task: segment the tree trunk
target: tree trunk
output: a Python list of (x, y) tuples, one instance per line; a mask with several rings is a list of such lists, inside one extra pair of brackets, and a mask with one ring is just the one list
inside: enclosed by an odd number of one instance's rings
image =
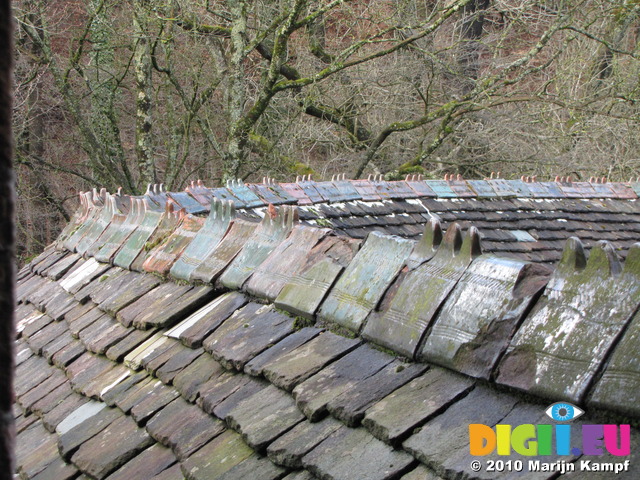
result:
[(244, 67), (243, 63), (245, 56), (244, 52), (247, 24), (247, 8), (245, 0), (228, 0), (228, 5), (232, 16), (231, 43), (231, 55), (229, 65), (229, 92), (227, 102), (230, 128), (228, 137), (228, 146), (224, 166), (224, 180), (237, 178), (240, 172), (240, 168), (246, 156), (245, 147), (247, 139), (246, 134), (240, 123), (243, 117), (246, 96)]

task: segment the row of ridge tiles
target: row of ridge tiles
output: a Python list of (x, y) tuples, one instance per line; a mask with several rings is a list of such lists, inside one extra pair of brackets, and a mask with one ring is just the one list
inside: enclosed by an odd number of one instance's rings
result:
[[(430, 221), (420, 242), (373, 233), (363, 242), (332, 235), (330, 230), (297, 224), (294, 206), (270, 207), (260, 224), (234, 219), (228, 202), (213, 201), (212, 213), (206, 220), (185, 215), (156, 241), (149, 227), (142, 238), (117, 225), (110, 236), (110, 224), (96, 213), (78, 227), (62, 234), (58, 245), (83, 254), (106, 244), (108, 255), (96, 259), (107, 262), (119, 259), (119, 250), (128, 251), (129, 264), (114, 263), (118, 266), (171, 275), (182, 280), (199, 280), (273, 301), (277, 307), (294, 314), (334, 322), (402, 355), (439, 364), (475, 377), (490, 379), (543, 397), (558, 398), (640, 416), (636, 387), (640, 378), (640, 363), (636, 361), (640, 338), (640, 319), (636, 312), (640, 303), (640, 245), (630, 249), (623, 269), (612, 246), (604, 241), (593, 248), (588, 262), (580, 240), (570, 239), (555, 271), (530, 263), (480, 254), (479, 233), (472, 227), (464, 240), (457, 224), (450, 226), (443, 238), (438, 221)], [(167, 326), (168, 316), (146, 315), (134, 323), (142, 328)], [(151, 219), (158, 226), (166, 212)]]
[[(637, 199), (640, 194), (640, 183), (602, 183), (580, 182), (527, 182), (520, 180), (493, 179), (485, 180), (408, 180), (401, 181), (343, 180), (318, 182), (312, 181), (303, 181), (292, 183), (276, 183), (272, 181), (261, 184), (245, 184), (240, 181), (228, 182), (226, 187), (212, 189), (203, 186), (201, 182), (191, 184), (185, 192), (168, 193), (169, 197), (189, 213), (201, 213), (203, 206), (208, 207), (210, 197), (226, 200), (233, 200), (237, 208), (249, 208), (273, 204), (288, 204), (309, 205), (317, 203), (330, 203), (356, 200), (373, 201), (418, 198), (477, 198), (481, 199), (504, 198), (600, 198)], [(147, 195), (155, 200), (158, 195), (164, 193), (161, 185), (148, 189)]]

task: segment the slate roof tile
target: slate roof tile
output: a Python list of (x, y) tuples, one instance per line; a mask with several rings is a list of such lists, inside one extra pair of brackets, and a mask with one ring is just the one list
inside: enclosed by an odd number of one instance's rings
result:
[(125, 416), (118, 409), (108, 408), (104, 408), (103, 404), (91, 402), (83, 405), (73, 412), (60, 423), (57, 428), (57, 433), (59, 434), (58, 445), (61, 456), (68, 461), (81, 445), (101, 432), (115, 421)]
[(364, 478), (374, 480), (378, 479), (383, 480), (394, 478), (411, 469), (415, 465), (415, 460), (405, 452), (393, 450), (387, 445), (376, 439), (363, 429), (351, 429), (341, 426), (317, 446), (303, 457), (302, 464), (312, 473), (322, 478), (341, 479), (351, 479), (354, 471)]
[(215, 330), (228, 318), (235, 312), (248, 303), (249, 299), (244, 295), (238, 292), (230, 292), (220, 296), (187, 317), (173, 328), (167, 332), (167, 335), (173, 338), (178, 338), (186, 345), (192, 348), (197, 348), (201, 346), (203, 339)]
[(327, 411), (327, 404), (343, 393), (351, 390), (361, 381), (373, 375), (385, 367), (392, 361), (392, 357), (367, 345), (362, 345), (332, 363), (294, 388), (292, 392), (298, 407), (311, 421), (318, 421)]
[(317, 423), (305, 422), (299, 423), (290, 430), (271, 443), (267, 448), (267, 453), (270, 459), (276, 464), (292, 468), (302, 468), (302, 458), (305, 455), (330, 435), (341, 427), (341, 423), (330, 417), (328, 417)]
[(171, 450), (158, 444), (155, 444), (150, 447), (139, 454), (113, 473), (107, 477), (107, 480), (147, 480), (151, 477), (161, 473), (176, 463), (176, 459)]
[(241, 434), (246, 443), (253, 449), (260, 452), (264, 450), (269, 443), (302, 421), (305, 417), (298, 409), (290, 395), (274, 386), (270, 385), (241, 401), (231, 408), (225, 418), (229, 425)]
[(56, 406), (42, 416), (43, 425), (48, 431), (53, 432), (61, 421), (62, 421), (78, 408), (84, 404), (88, 403), (89, 399), (74, 392), (72, 394), (66, 397)]
[(178, 459), (183, 460), (226, 429), (224, 423), (204, 412), (199, 408), (190, 404), (181, 398), (176, 398), (153, 416), (147, 423), (145, 428), (154, 439), (173, 450)]
[(247, 362), (294, 331), (294, 319), (275, 311), (272, 306), (266, 306), (254, 303), (249, 303), (230, 317), (216, 330), (204, 340), (203, 345), (208, 352), (225, 367), (242, 370)]
[(209, 355), (202, 355), (176, 375), (173, 379), (173, 385), (187, 401), (194, 402), (198, 399), (201, 386), (209, 381), (222, 375), (226, 370), (215, 360)]
[(212, 440), (199, 450), (187, 458), (182, 464), (183, 473), (188, 480), (207, 480), (218, 478), (249, 457), (253, 454), (253, 450), (244, 443), (240, 435), (231, 430), (228, 430), (223, 433)]
[(401, 439), (432, 416), (436, 415), (460, 397), (466, 395), (473, 386), (473, 382), (467, 378), (456, 375), (445, 370), (433, 367), (423, 375), (414, 379), (385, 397), (367, 410), (362, 424), (376, 437), (388, 443), (394, 443)]
[(355, 348), (361, 343), (359, 340), (346, 338), (324, 331), (311, 340), (270, 362), (263, 366), (263, 374), (273, 384), (288, 391), (314, 374), (331, 362), (339, 358)]
[(97, 435), (81, 445), (78, 450), (72, 457), (72, 462), (89, 475), (99, 479), (103, 479), (154, 442), (145, 431), (138, 428), (133, 420), (127, 417), (121, 417)]

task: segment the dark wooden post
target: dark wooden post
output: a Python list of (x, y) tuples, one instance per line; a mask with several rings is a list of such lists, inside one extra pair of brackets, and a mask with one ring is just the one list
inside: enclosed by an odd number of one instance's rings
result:
[(0, 0), (0, 480), (9, 480), (13, 478), (14, 460), (14, 421), (12, 412), (14, 359), (13, 353), (14, 329), (14, 295), (15, 273), (14, 240), (15, 236), (14, 223), (14, 180), (12, 162), (12, 143), (11, 126), (12, 104), (12, 59), (13, 51), (11, 0)]

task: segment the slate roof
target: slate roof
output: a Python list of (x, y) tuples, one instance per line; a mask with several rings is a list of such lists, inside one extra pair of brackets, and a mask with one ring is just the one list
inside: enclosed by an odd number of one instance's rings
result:
[[(632, 423), (632, 450), (638, 447), (640, 410), (640, 246), (632, 243), (639, 233), (638, 184), (488, 179), (428, 181), (412, 176), (401, 182), (386, 182), (378, 178), (278, 184), (268, 179), (258, 186), (232, 182), (225, 188), (210, 189), (196, 182), (184, 192), (168, 193), (156, 185), (140, 198), (94, 191), (81, 194), (81, 206), (58, 239), (18, 274), (16, 406), (18, 472), (22, 478), (51, 479), (353, 479), (501, 478), (515, 474), (470, 470), (468, 424), (551, 424), (544, 411), (552, 401), (569, 400), (588, 412), (574, 423)], [(632, 457), (631, 469), (619, 478), (638, 478), (640, 466)], [(556, 478), (557, 472), (521, 473), (526, 478)], [(567, 457), (543, 456), (543, 461), (578, 460), (579, 453)], [(606, 456), (599, 460), (620, 462), (625, 459)]]

